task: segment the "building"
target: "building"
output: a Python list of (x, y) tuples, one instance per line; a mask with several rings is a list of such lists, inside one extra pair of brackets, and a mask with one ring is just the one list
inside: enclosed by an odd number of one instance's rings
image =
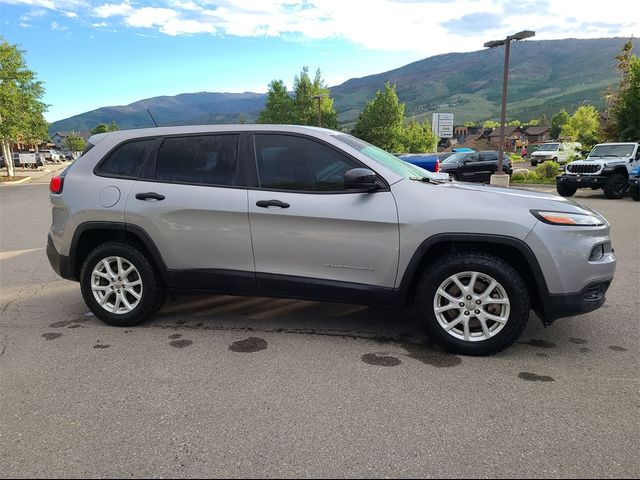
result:
[(75, 133), (73, 132), (56, 132), (51, 138), (53, 143), (59, 148), (62, 148), (62, 144), (67, 137)]
[(550, 140), (550, 126), (532, 126), (526, 128), (524, 132), (525, 134), (525, 139), (529, 144), (534, 143), (542, 143), (546, 142)]
[[(525, 138), (525, 134), (522, 128), (520, 127), (505, 126), (504, 130), (505, 142), (505, 148), (510, 148), (515, 146), (518, 140), (523, 141)], [(496, 127), (489, 136), (489, 141), (492, 147), (498, 149), (500, 145), (500, 127)]]

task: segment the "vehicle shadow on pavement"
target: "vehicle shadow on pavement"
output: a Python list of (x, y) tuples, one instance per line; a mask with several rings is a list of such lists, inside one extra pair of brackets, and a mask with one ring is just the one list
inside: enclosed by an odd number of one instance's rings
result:
[(293, 333), (379, 340), (424, 342), (426, 338), (422, 333), (422, 329), (411, 310), (325, 302), (254, 297), (210, 296), (184, 296), (167, 302), (155, 320), (149, 324), (158, 327), (175, 327), (211, 330), (223, 330), (257, 332)]

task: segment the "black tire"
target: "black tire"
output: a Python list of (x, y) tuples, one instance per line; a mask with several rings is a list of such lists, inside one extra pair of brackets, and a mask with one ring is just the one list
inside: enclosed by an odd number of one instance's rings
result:
[(557, 191), (560, 196), (566, 197), (570, 197), (574, 195), (576, 193), (577, 189), (576, 187), (570, 186), (564, 183), (558, 181), (557, 186)]
[(449, 173), (450, 176), (453, 181), (457, 181), (458, 179), (458, 177), (456, 173)]
[(538, 163), (537, 160), (533, 160), (533, 158), (530, 162), (531, 166), (535, 167), (535, 165), (536, 167)]
[(625, 192), (628, 187), (628, 180), (624, 175), (616, 173), (610, 176), (606, 181), (603, 187), (603, 190), (606, 198), (611, 199), (621, 199)]
[(631, 198), (635, 201), (640, 201), (640, 188), (637, 184), (635, 187), (636, 188), (630, 188), (630, 190)]
[[(423, 273), (415, 291), (415, 308), (417, 316), (424, 326), (427, 334), (434, 342), (452, 353), (477, 356), (488, 355), (498, 352), (513, 344), (520, 336), (526, 327), (530, 313), (530, 297), (526, 285), (515, 269), (507, 262), (498, 256), (488, 253), (472, 251), (447, 255), (429, 266)], [(434, 310), (434, 304), (438, 290), (451, 276), (466, 272), (479, 272), (479, 280), (485, 274), (498, 282), (498, 287), (494, 287), (493, 293), (499, 286), (505, 292), (509, 302), (509, 311), (506, 323), (489, 339), (478, 341), (469, 341), (447, 332), (438, 319)], [(475, 324), (473, 328), (481, 330), (477, 317), (469, 319), (471, 329), (475, 318)], [(465, 312), (459, 311), (459, 316), (468, 313), (473, 317), (474, 312)], [(490, 329), (498, 328), (498, 324), (494, 322)], [(473, 307), (478, 308), (475, 312), (479, 313), (485, 307)]]
[[(160, 276), (146, 256), (133, 245), (121, 242), (109, 242), (96, 247), (87, 257), (81, 269), (80, 280), (82, 295), (89, 309), (101, 320), (110, 325), (124, 327), (128, 327), (140, 324), (157, 313), (162, 306), (166, 298), (166, 290)], [(108, 311), (99, 304), (92, 291), (92, 273), (98, 264), (109, 257), (120, 257), (137, 269), (141, 283), (141, 296), (137, 304), (132, 310), (126, 313), (115, 313)]]

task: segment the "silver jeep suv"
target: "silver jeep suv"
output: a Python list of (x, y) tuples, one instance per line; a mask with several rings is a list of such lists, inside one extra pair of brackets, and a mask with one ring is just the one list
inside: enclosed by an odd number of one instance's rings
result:
[(114, 326), (133, 326), (157, 314), (168, 292), (206, 292), (322, 300), (403, 307), (413, 305), (429, 336), (449, 351), (472, 355), (492, 354), (514, 343), (524, 329), (532, 308), (547, 326), (560, 317), (589, 312), (602, 306), (617, 263), (610, 243), (608, 223), (600, 215), (569, 200), (557, 196), (439, 180), (436, 176), (350, 135), (313, 127), (245, 125), (172, 127), (112, 132), (91, 137), (86, 153), (50, 184), (53, 220), (48, 239), (47, 253), (53, 269), (64, 278), (79, 281), (85, 302), (96, 316)]

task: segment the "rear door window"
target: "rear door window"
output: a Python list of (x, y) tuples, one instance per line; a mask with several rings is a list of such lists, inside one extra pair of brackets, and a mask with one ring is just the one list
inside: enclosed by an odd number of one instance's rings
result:
[(118, 146), (115, 150), (111, 152), (108, 156), (98, 167), (96, 173), (102, 176), (125, 178), (137, 178), (142, 170), (145, 160), (155, 140), (156, 139), (147, 139), (143, 140), (138, 140), (127, 142)]
[(239, 135), (234, 134), (228, 135), (205, 135), (186, 137), (166, 138), (157, 152), (155, 179), (159, 181), (167, 182), (217, 186), (238, 186), (244, 184), (244, 180), (240, 178), (238, 160), (238, 147)]

